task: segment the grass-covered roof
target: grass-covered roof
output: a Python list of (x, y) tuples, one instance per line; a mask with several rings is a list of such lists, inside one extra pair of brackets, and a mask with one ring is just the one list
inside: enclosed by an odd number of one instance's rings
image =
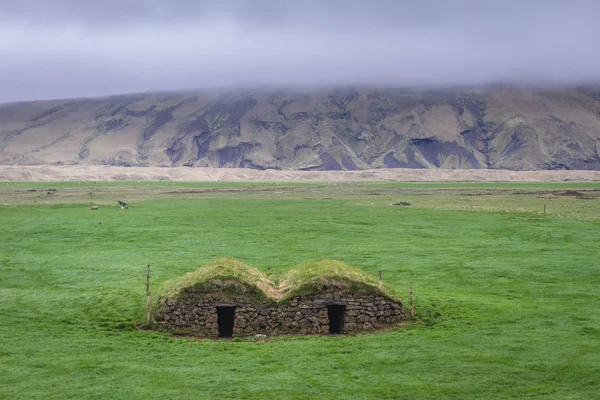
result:
[(303, 294), (313, 294), (333, 289), (343, 289), (351, 291), (360, 292), (378, 293), (395, 300), (399, 301), (399, 299), (387, 285), (357, 268), (336, 260), (318, 260), (299, 265), (284, 273), (280, 280), (280, 289), (283, 295), (281, 296), (283, 300)]
[(396, 301), (401, 301), (387, 285), (359, 269), (339, 261), (331, 260), (314, 261), (297, 266), (279, 276), (277, 280), (281, 284), (277, 285), (263, 273), (233, 258), (222, 258), (213, 261), (194, 271), (172, 280), (166, 283), (163, 289), (161, 298), (176, 298), (186, 294), (194, 292), (199, 293), (220, 290), (222, 287), (214, 283), (237, 281), (245, 286), (253, 289), (266, 300), (279, 301), (285, 301), (296, 296), (310, 294), (315, 294), (332, 290), (344, 290), (379, 294)]
[(205, 292), (214, 290), (213, 282), (218, 281), (230, 281), (234, 280), (254, 289), (261, 294), (264, 294), (265, 298), (272, 298), (272, 292), (274, 284), (269, 280), (265, 274), (255, 268), (249, 266), (240, 261), (233, 258), (222, 258), (213, 261), (196, 270), (167, 282), (164, 287), (162, 292), (164, 293), (162, 297), (175, 298), (183, 293), (198, 292)]

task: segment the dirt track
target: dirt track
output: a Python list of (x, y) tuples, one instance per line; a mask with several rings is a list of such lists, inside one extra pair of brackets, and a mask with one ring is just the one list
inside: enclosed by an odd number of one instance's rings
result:
[(24, 166), (0, 165), (0, 181), (134, 181), (157, 180), (188, 181), (356, 181), (420, 181), (424, 182), (445, 181), (554, 181), (600, 181), (600, 171), (518, 171), (496, 170), (445, 170), (423, 169), (382, 169), (358, 171), (289, 171), (216, 168), (199, 168), (177, 167), (171, 168), (149, 167), (76, 166)]

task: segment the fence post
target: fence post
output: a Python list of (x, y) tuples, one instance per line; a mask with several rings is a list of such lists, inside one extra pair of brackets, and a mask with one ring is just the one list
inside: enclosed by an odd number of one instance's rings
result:
[(411, 318), (414, 318), (414, 314), (413, 297), (413, 289), (411, 285), (410, 287), (410, 308)]
[(150, 325), (150, 314), (151, 300), (151, 296), (149, 284), (150, 284), (150, 264), (148, 264), (147, 267), (146, 291), (147, 295), (147, 319), (146, 321), (147, 325)]
[(379, 278), (381, 282), (382, 280), (382, 272), (383, 271), (379, 270)]

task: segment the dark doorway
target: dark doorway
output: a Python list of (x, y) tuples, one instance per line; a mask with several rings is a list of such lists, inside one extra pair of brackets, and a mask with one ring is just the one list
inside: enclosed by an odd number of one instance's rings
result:
[(329, 321), (329, 334), (341, 334), (343, 329), (344, 320), (346, 309), (346, 305), (327, 305)]
[(218, 325), (219, 337), (225, 338), (228, 337), (232, 337), (233, 333), (235, 313), (235, 307), (217, 307)]

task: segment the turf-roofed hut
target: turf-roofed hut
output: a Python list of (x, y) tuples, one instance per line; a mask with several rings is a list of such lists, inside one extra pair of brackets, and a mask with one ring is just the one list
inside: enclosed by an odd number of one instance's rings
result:
[(154, 321), (169, 331), (211, 337), (224, 337), (260, 334), (270, 335), (285, 334), (321, 334), (368, 331), (399, 323), (406, 315), (400, 299), (383, 283), (344, 263), (329, 260), (317, 261), (295, 267), (280, 277), (280, 284), (276, 285), (263, 273), (232, 258), (218, 259), (170, 283), (167, 290), (159, 298), (154, 311)]

